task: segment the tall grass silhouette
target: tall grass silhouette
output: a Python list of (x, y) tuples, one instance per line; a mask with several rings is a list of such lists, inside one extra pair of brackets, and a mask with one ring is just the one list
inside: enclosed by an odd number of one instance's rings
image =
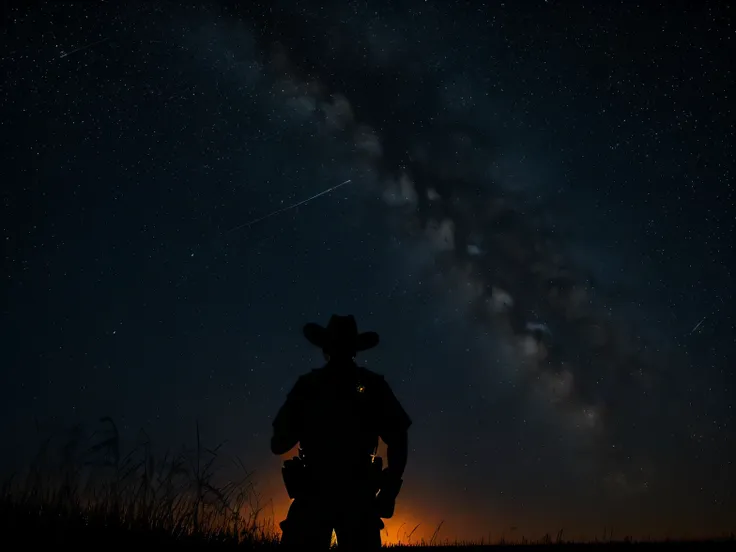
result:
[[(150, 439), (142, 430), (130, 452), (122, 454), (120, 432), (111, 418), (101, 418), (102, 428), (88, 435), (79, 425), (66, 434), (45, 439), (28, 468), (5, 479), (0, 502), (0, 517), (5, 536), (17, 533), (25, 544), (67, 542), (97, 544), (130, 544), (179, 542), (243, 546), (254, 548), (272, 547), (279, 542), (272, 523), (262, 519), (262, 508), (249, 473), (239, 459), (232, 460), (231, 469), (224, 470), (219, 446), (214, 448), (204, 446), (197, 426), (195, 446), (156, 458), (153, 453)], [(235, 472), (241, 475), (235, 479), (222, 479), (221, 474)]]

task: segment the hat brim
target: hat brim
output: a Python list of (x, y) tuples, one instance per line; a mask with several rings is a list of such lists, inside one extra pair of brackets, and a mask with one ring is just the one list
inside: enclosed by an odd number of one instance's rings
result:
[(357, 343), (356, 347), (357, 351), (362, 351), (370, 349), (376, 347), (379, 343), (379, 336), (376, 332), (369, 331), (358, 334), (356, 341)]
[[(329, 334), (326, 328), (316, 323), (307, 323), (303, 329), (304, 336), (309, 342), (318, 347), (323, 349), (329, 346)], [(379, 342), (379, 335), (375, 332), (370, 331), (361, 333), (356, 336), (355, 345), (355, 351), (360, 352), (376, 347)]]

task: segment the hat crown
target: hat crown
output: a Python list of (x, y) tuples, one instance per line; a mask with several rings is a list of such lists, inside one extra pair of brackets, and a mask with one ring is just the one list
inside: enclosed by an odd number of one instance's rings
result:
[(330, 319), (326, 328), (332, 339), (354, 339), (358, 334), (357, 323), (353, 315), (342, 316), (333, 314)]

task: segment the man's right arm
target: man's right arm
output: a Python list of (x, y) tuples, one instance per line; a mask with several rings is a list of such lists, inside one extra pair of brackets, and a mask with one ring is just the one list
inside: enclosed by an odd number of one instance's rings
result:
[(402, 479), (406, 467), (408, 456), (408, 428), (394, 433), (388, 433), (382, 437), (387, 446), (387, 453), (388, 471), (393, 478)]
[(382, 384), (383, 388), (379, 407), (381, 412), (380, 429), (380, 437), (387, 446), (388, 474), (401, 480), (407, 463), (408, 453), (408, 430), (412, 423), (410, 418), (392, 391), (388, 383), (383, 380)]
[(407, 463), (408, 449), (408, 429), (412, 422), (387, 383), (382, 377), (379, 409), (380, 413), (379, 430), (380, 437), (387, 444), (387, 458), (388, 466), (381, 475), (380, 490), (376, 498), (376, 504), (377, 514), (382, 518), (391, 518), (394, 514), (396, 499), (403, 484), (403, 474)]

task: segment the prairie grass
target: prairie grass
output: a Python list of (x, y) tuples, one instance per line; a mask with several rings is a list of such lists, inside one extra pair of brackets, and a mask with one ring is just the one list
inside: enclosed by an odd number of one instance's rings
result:
[[(5, 479), (0, 497), (0, 523), (6, 539), (13, 533), (20, 538), (16, 542), (45, 544), (67, 542), (78, 544), (117, 544), (179, 543), (235, 546), (250, 548), (272, 548), (279, 542), (273, 524), (262, 520), (262, 510), (249, 473), (239, 459), (233, 460), (230, 469), (224, 470), (218, 447), (208, 449), (201, 441), (198, 427), (195, 446), (156, 458), (147, 435), (142, 431), (128, 454), (121, 453), (121, 438), (115, 423), (109, 418), (102, 418), (102, 428), (87, 435), (80, 426), (65, 434), (45, 439), (28, 468)], [(224, 472), (241, 474), (235, 479), (217, 478)]]
[[(102, 417), (99, 430), (88, 433), (80, 427), (43, 440), (35, 456), (26, 468), (5, 479), (0, 492), (0, 529), (6, 542), (27, 545), (50, 545), (55, 544), (122, 546), (149, 545), (195, 545), (199, 547), (236, 547), (241, 550), (265, 550), (278, 548), (279, 540), (274, 521), (263, 516), (263, 502), (256, 491), (250, 473), (238, 458), (225, 462), (219, 446), (210, 449), (203, 444), (197, 426), (195, 446), (158, 457), (154, 456), (150, 439), (142, 430), (127, 454), (122, 453), (121, 436), (113, 420)], [(611, 539), (585, 543), (565, 541), (561, 529), (554, 537), (546, 535), (538, 541), (496, 542), (449, 542), (438, 539), (442, 524), (438, 525), (430, 541), (411, 542), (416, 526), (403, 540), (405, 544), (387, 546), (396, 549), (448, 550), (515, 549), (549, 547), (561, 550), (612, 549), (635, 547), (649, 549), (721, 548), (736, 549), (734, 537), (702, 542), (683, 541), (637, 542), (628, 537), (616, 542)]]

